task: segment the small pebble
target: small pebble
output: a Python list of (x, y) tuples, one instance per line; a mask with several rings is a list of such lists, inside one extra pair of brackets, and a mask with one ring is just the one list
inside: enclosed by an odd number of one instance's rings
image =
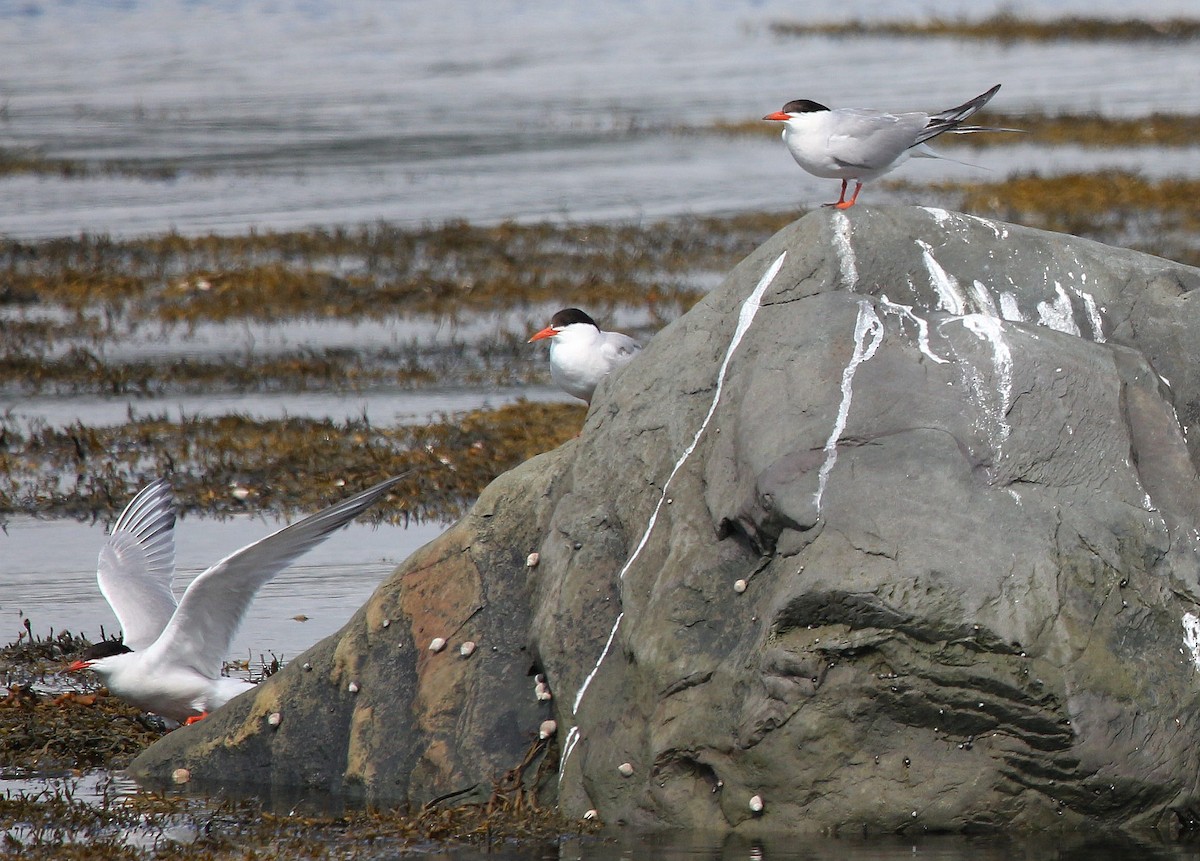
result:
[(353, 694), (359, 692), (359, 685), (353, 681), (348, 684), (347, 691)]
[(190, 771), (185, 768), (176, 768), (172, 774), (172, 779), (175, 784), (184, 784), (190, 781)]
[(538, 701), (544, 702), (552, 700), (552, 694), (548, 686), (543, 682), (539, 682), (535, 687), (535, 696)]
[(533, 568), (538, 566), (540, 559), (540, 554), (536, 551), (531, 553), (527, 556), (526, 563), (526, 567)]
[(446, 645), (446, 639), (437, 636), (436, 638), (432, 639), (428, 647), (429, 650), (436, 653), (442, 651)]
[(381, 623), (381, 627), (385, 628), (389, 627), (391, 623), (390, 619), (384, 619)]
[(747, 588), (747, 581), (744, 579), (739, 579), (735, 581), (733, 587), (735, 592), (739, 594), (744, 593)]
[(305, 662), (302, 666), (302, 668), (306, 671), (311, 671), (312, 669), (312, 664), (308, 662)]
[(625, 762), (618, 766), (617, 770), (622, 776), (627, 777), (631, 776), (634, 772), (634, 768), (631, 763)]
[(247, 488), (236, 485), (234, 485), (231, 490), (231, 495), (236, 499), (240, 501), (244, 501), (251, 495), (251, 491)]
[(465, 658), (468, 657), (474, 653), (477, 647), (475, 642), (471, 641), (467, 641), (462, 643), (459, 650), (461, 656)]
[(556, 721), (549, 719), (542, 722), (539, 729), (539, 739), (545, 739), (551, 737), (556, 733), (557, 727)]
[(282, 716), (280, 712), (272, 712), (267, 718), (267, 723), (273, 727), (277, 727), (281, 724)]
[(761, 813), (764, 808), (764, 804), (760, 795), (754, 795), (749, 801), (749, 809), (754, 813)]
[(595, 820), (598, 816), (598, 811), (595, 809), (590, 809), (586, 811), (583, 817), (584, 820)]

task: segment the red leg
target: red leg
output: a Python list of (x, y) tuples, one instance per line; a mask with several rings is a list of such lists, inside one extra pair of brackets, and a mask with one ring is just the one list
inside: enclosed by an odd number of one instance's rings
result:
[[(839, 209), (848, 209), (854, 205), (860, 192), (862, 187), (862, 183), (856, 180), (856, 186), (850, 201), (840, 201), (834, 206)], [(844, 189), (845, 181), (843, 181), (843, 199), (844, 197)]]
[(841, 182), (841, 190), (838, 201), (834, 203), (823, 204), (823, 206), (830, 207), (845, 208), (846, 204), (844, 203), (848, 180), (844, 179)]

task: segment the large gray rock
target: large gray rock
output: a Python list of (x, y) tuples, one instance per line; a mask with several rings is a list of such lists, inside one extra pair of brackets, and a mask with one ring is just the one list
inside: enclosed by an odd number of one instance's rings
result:
[[(573, 816), (595, 807), (604, 821), (746, 832), (1076, 827), (1091, 821), (1137, 828), (1188, 828), (1200, 806), (1200, 585), (1196, 422), (1200, 421), (1199, 328), (1187, 312), (1200, 271), (1086, 241), (931, 209), (860, 208), (813, 213), (777, 234), (598, 393), (580, 438), (499, 478), (460, 523), (400, 569), (342, 631), (200, 725), (171, 734), (137, 759), (135, 773), (161, 778), (183, 765), (201, 782), (237, 779), (275, 787), (314, 786), (419, 803), (461, 789), (483, 794), (530, 750), (543, 717), (557, 718), (558, 742), (541, 774), (540, 795)], [(536, 701), (531, 672), (545, 673), (555, 699)], [(481, 644), (469, 660), (455, 649), (466, 638)], [(452, 641), (441, 654), (424, 648), (437, 635)]]

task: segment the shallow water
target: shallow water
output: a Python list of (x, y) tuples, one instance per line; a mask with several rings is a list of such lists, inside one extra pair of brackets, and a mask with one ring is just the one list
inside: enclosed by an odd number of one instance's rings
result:
[[(673, 133), (672, 129), (756, 118), (801, 95), (832, 104), (906, 110), (947, 108), (999, 81), (1005, 85), (993, 104), (1002, 111), (1088, 111), (1127, 116), (1200, 110), (1200, 54), (1193, 44), (1000, 43), (910, 39), (778, 38), (768, 28), (777, 20), (982, 15), (1000, 9), (1043, 17), (1068, 13), (1158, 16), (1195, 13), (1192, 0), (1153, 0), (1132, 8), (1115, 0), (1049, 0), (999, 3), (839, 2), (632, 0), (595, 7), (539, 2), (429, 4), (411, 0), (354, 0), (344, 3), (121, 2), (0, 2), (0, 54), (6, 58), (0, 117), (0, 147), (33, 149), (53, 158), (123, 161), (177, 170), (169, 181), (108, 174), (79, 179), (20, 175), (0, 179), (0, 234), (28, 239), (87, 231), (126, 235), (176, 229), (186, 233), (373, 222), (632, 219), (811, 205), (825, 199), (829, 185), (797, 170), (777, 140)], [(984, 161), (995, 177), (1040, 165), (1043, 155), (992, 149)], [(957, 165), (923, 162), (902, 171), (917, 181), (964, 175)], [(1154, 166), (1158, 154), (1141, 150), (1118, 158), (1127, 167)], [(1195, 175), (1194, 157), (1178, 166)]]
[[(336, 632), (406, 557), (445, 530), (443, 524), (415, 524), (404, 527), (351, 523), (288, 567), (259, 592), (228, 654), (232, 658), (250, 659), (257, 668), (259, 655), (290, 660), (329, 634)], [(101, 624), (108, 634), (120, 630), (114, 616), (96, 585), (96, 559), (106, 533), (103, 524), (13, 517), (0, 537), (0, 639), (10, 643), (21, 629), (22, 616), (32, 620), (34, 634), (47, 635), (50, 627), (98, 637)], [(224, 556), (286, 525), (284, 521), (248, 515), (219, 520), (190, 516), (181, 518), (176, 527), (177, 596), (195, 575)]]
[(165, 416), (170, 420), (237, 414), (260, 420), (278, 419), (286, 417), (329, 418), (339, 422), (367, 418), (375, 427), (420, 424), (437, 415), (451, 415), (478, 409), (493, 409), (523, 400), (534, 402), (580, 402), (559, 390), (545, 385), (486, 389), (424, 389), (413, 391), (381, 387), (351, 392), (326, 391), (205, 395), (176, 395), (152, 398), (95, 396), (35, 397), (24, 399), (12, 407), (7, 419), (19, 430), (41, 425), (60, 428), (79, 422), (87, 426), (116, 425), (127, 421), (130, 416)]

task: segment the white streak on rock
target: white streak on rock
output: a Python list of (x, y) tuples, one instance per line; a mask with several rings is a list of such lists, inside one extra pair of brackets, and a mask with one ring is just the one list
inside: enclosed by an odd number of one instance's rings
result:
[(976, 279), (972, 282), (971, 291), (972, 298), (975, 300), (976, 307), (978, 312), (994, 318), (1000, 317), (996, 304), (987, 287), (980, 281)]
[(949, 212), (945, 209), (932, 207), (921, 207), (930, 214), (939, 227), (945, 228), (951, 217)]
[(955, 315), (963, 315), (966, 311), (965, 301), (956, 279), (948, 273), (932, 255), (932, 246), (922, 240), (917, 239), (917, 244), (922, 247), (925, 264), (930, 277), (930, 283), (938, 294), (939, 298), (939, 308)]
[(572, 714), (577, 713), (583, 697), (611, 648), (624, 615), (623, 610), (618, 615), (611, 629), (610, 634), (600, 655), (579, 689), (575, 698), (572, 708)]
[(900, 315), (913, 321), (918, 329), (918, 347), (923, 354), (936, 363), (945, 364), (948, 360), (944, 359), (933, 352), (929, 341), (929, 326), (928, 321), (916, 314), (913, 307), (893, 302), (884, 294), (879, 299), (886, 310), (894, 311)]
[(1182, 620), (1184, 631), (1184, 645), (1191, 654), (1194, 666), (1200, 671), (1200, 617), (1192, 613), (1184, 613)]
[(858, 277), (855, 254), (851, 242), (852, 226), (850, 220), (843, 211), (836, 211), (833, 216), (834, 227), (833, 240), (834, 247), (838, 254), (841, 276), (847, 290), (853, 290), (857, 283)]
[(580, 733), (578, 725), (570, 727), (563, 745), (563, 753), (560, 765), (558, 780), (560, 786), (564, 774), (565, 764), (569, 759), (574, 749), (580, 738)]
[(1103, 323), (1096, 300), (1091, 294), (1072, 286), (1072, 291), (1080, 298), (1084, 305), (1092, 331), (1092, 340), (1098, 343), (1104, 343), (1106, 338), (1103, 332)]
[(1038, 302), (1039, 323), (1044, 326), (1071, 335), (1080, 336), (1080, 331), (1074, 319), (1074, 313), (1070, 298), (1060, 283), (1055, 282), (1056, 299), (1052, 302)]
[(957, 227), (961, 230), (965, 228), (967, 221), (975, 222), (991, 230), (997, 239), (1004, 239), (1008, 237), (1008, 231), (1005, 225), (976, 216), (959, 213), (951, 213), (944, 209), (932, 207), (921, 207), (927, 211), (937, 224), (944, 229), (953, 226)]
[(1020, 310), (1016, 296), (1012, 293), (1006, 291), (1001, 294), (1000, 299), (1000, 305), (1001, 315), (1006, 321), (1017, 322), (1025, 322), (1025, 318)]
[(854, 332), (854, 347), (850, 361), (843, 370), (841, 382), (842, 396), (834, 426), (824, 447), (826, 458), (819, 472), (818, 488), (814, 496), (814, 502), (819, 514), (823, 495), (830, 474), (837, 460), (837, 443), (845, 429), (851, 403), (853, 380), (859, 366), (873, 357), (883, 339), (884, 329), (882, 323), (869, 302), (863, 299), (859, 304), (859, 310)]
[[(662, 487), (660, 497), (637, 546), (619, 573), (618, 580), (623, 579), (647, 544), (667, 495), (672, 480), (692, 454), (716, 410), (723, 390), (726, 375), (734, 354), (761, 306), (762, 297), (780, 270), (787, 255), (786, 251), (781, 253), (767, 270), (740, 308), (737, 326), (718, 372), (715, 390), (710, 407), (689, 445), (684, 450)], [(611, 648), (624, 615), (623, 610), (616, 618), (607, 641), (599, 657), (579, 688), (572, 706), (572, 714), (576, 714), (587, 690)], [(560, 778), (569, 756), (569, 750), (565, 750), (560, 765)]]
[(991, 404), (991, 393), (985, 390), (981, 379), (977, 376), (970, 381), (977, 400), (982, 408), (991, 414), (995, 425), (995, 434), (989, 426), (987, 430), (993, 446), (997, 447), (1007, 439), (1012, 431), (1006, 416), (1011, 404), (1013, 381), (1013, 364), (1011, 351), (1004, 338), (1002, 320), (981, 314), (963, 316), (962, 325), (982, 340), (988, 341), (992, 348), (994, 372), (999, 403)]

